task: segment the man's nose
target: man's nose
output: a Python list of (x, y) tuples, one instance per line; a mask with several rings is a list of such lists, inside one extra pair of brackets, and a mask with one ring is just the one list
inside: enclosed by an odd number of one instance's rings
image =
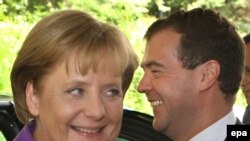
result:
[(151, 89), (152, 89), (151, 81), (149, 76), (144, 74), (137, 87), (138, 92), (143, 93), (145, 93)]

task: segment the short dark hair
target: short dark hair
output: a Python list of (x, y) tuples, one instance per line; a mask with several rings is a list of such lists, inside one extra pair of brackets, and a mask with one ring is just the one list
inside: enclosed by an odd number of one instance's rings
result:
[(195, 8), (195, 9), (188, 11), (179, 11), (173, 14), (166, 18), (158, 20), (151, 25), (148, 29), (144, 37), (148, 41), (152, 36), (160, 31), (168, 29), (173, 29), (178, 33), (182, 34), (180, 41), (180, 45), (178, 49), (178, 59), (183, 63), (183, 67), (191, 70), (204, 63), (209, 60), (216, 60), (220, 65), (220, 73), (217, 80), (220, 82), (220, 90), (227, 95), (235, 95), (239, 88), (242, 77), (242, 74), (244, 66), (244, 45), (243, 41), (237, 32), (235, 26), (229, 22), (226, 18), (222, 16), (218, 13), (210, 9)]

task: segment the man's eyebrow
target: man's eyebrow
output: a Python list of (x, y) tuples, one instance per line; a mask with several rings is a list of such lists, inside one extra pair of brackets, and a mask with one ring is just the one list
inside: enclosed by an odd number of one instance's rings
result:
[(155, 61), (148, 61), (146, 62), (142, 62), (141, 67), (144, 68), (149, 68), (153, 66), (159, 67), (163, 67), (164, 66), (160, 63)]

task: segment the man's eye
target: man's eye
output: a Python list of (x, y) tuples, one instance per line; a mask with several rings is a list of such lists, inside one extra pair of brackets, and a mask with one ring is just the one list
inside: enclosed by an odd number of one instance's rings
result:
[(151, 70), (152, 73), (159, 73), (161, 71), (159, 70)]
[(110, 90), (106, 92), (106, 95), (110, 97), (118, 96), (122, 96), (122, 92), (120, 90), (114, 89), (110, 89)]

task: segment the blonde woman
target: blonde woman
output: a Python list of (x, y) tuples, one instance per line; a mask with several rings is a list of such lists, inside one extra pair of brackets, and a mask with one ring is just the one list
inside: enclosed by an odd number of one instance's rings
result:
[(123, 112), (123, 99), (133, 77), (134, 72), (138, 65), (137, 57), (133, 51), (129, 42), (123, 33), (113, 26), (98, 21), (82, 11), (70, 10), (63, 10), (55, 13), (41, 20), (30, 32), (24, 42), (16, 58), (11, 75), (11, 80), (16, 112), (19, 118), (25, 126), (17, 136), (14, 141), (114, 141), (119, 134)]

